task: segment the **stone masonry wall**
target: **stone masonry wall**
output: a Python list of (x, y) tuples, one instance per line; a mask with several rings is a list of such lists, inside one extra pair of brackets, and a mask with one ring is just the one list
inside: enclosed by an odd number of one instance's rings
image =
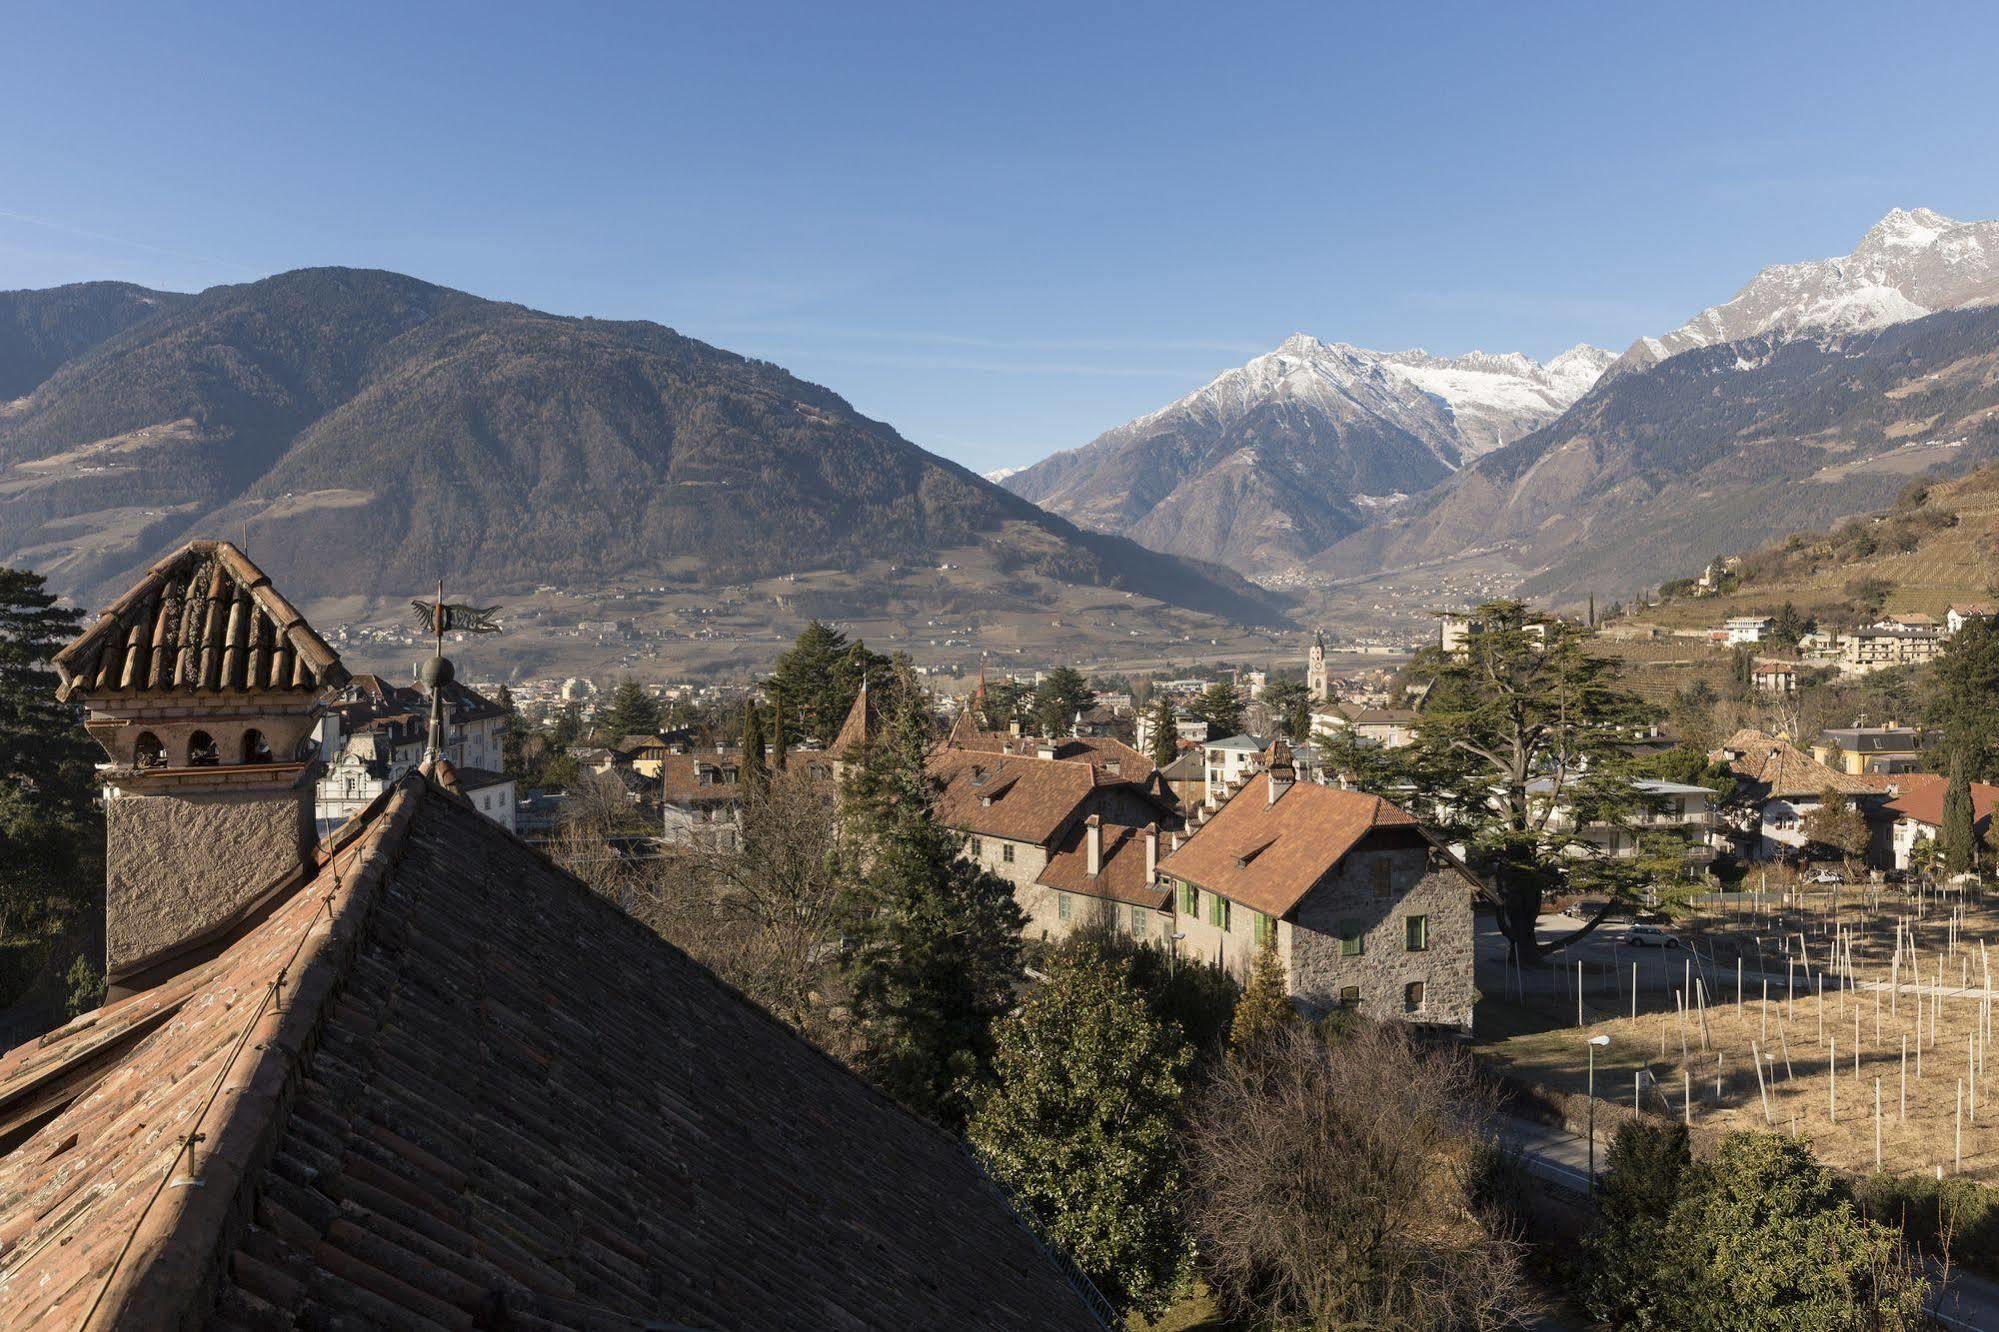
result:
[(308, 783), (287, 791), (142, 794), (123, 791), (107, 802), (107, 966), (114, 971), (202, 933), (269, 888), (281, 876), (299, 867), (312, 840), (312, 786)]
[[(1319, 1014), (1337, 1005), (1342, 987), (1358, 986), (1361, 1012), (1373, 1017), (1470, 1028), (1474, 1001), (1474, 926), (1470, 884), (1427, 845), (1358, 850), (1309, 892), (1283, 927), (1293, 995), (1310, 1011)], [(1407, 950), (1406, 918), (1417, 913), (1428, 917), (1428, 947), (1421, 951)], [(1340, 935), (1343, 920), (1361, 924), (1362, 950), (1358, 956), (1342, 956)], [(1413, 980), (1424, 983), (1423, 1005), (1419, 1012), (1406, 1011), (1405, 988)], [(1390, 865), (1385, 895), (1376, 879), (1376, 865), (1384, 860)]]

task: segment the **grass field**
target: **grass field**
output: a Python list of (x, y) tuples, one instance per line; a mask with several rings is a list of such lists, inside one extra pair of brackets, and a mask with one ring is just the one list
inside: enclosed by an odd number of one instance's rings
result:
[[(1714, 912), (1684, 930), (1697, 956), (1683, 963), (1685, 977), (1707, 973), (1689, 1000), (1656, 987), (1644, 990), (1634, 1019), (1628, 979), (1605, 967), (1585, 968), (1585, 1026), (1576, 1026), (1574, 993), (1483, 1000), (1477, 1016), (1480, 1053), (1524, 1079), (1574, 1094), (1587, 1089), (1589, 1037), (1609, 1037), (1597, 1053), (1595, 1088), (1598, 1098), (1629, 1108), (1636, 1093), (1646, 1109), (1717, 1130), (1772, 1128), (1805, 1136), (1828, 1163), (1862, 1173), (1880, 1165), (1893, 1173), (1942, 1171), (1999, 1184), (1999, 1069), (1988, 1065), (1995, 1030), (1986, 966), (1999, 963), (1999, 914), (1985, 904), (1933, 909), (1920, 919), (1902, 902), (1844, 903), (1836, 916), (1823, 896), (1816, 907), (1781, 917)], [(1736, 958), (1745, 976), (1742, 1003), (1735, 1002)]]

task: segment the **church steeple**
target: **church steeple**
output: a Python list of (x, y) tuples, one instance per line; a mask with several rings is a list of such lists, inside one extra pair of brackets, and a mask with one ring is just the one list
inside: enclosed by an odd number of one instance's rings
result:
[(1315, 702), (1329, 701), (1330, 695), (1330, 684), (1326, 661), (1326, 647), (1322, 631), (1315, 630), (1313, 642), (1308, 651), (1307, 668), (1307, 686), (1311, 699)]

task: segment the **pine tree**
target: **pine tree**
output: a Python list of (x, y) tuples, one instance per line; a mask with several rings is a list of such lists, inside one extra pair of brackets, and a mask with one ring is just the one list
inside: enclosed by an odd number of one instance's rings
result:
[(1049, 672), (1035, 690), (1033, 702), (1033, 715), (1040, 734), (1052, 740), (1071, 735), (1077, 714), (1091, 706), (1094, 696), (1085, 677), (1072, 667), (1059, 666)]
[(49, 664), (55, 653), (81, 630), (81, 613), (59, 605), (39, 574), (0, 566), (0, 936), (17, 934), (29, 925), (52, 925), (89, 899), (97, 877), (93, 871), (96, 848), (102, 845), (101, 817), (94, 800), (94, 762), (97, 751), (81, 727), (81, 709), (57, 701), (58, 678)]
[(1943, 803), (1940, 833), (1945, 874), (1951, 876), (1972, 872), (1976, 865), (1978, 850), (1975, 829), (1975, 811), (1964, 754), (1954, 746)]
[(761, 713), (754, 701), (749, 701), (745, 706), (739, 765), (739, 778), (741, 791), (744, 799), (752, 802), (761, 801), (768, 792), (769, 780)]
[(787, 744), (793, 737), (828, 746), (836, 738), (864, 678), (874, 687), (889, 683), (889, 660), (815, 619), (802, 630), (792, 647), (780, 656), (765, 683), (767, 693), (780, 706)]
[(980, 1095), (966, 1134), (981, 1160), (1118, 1309), (1156, 1317), (1169, 1303), (1190, 1255), (1176, 1215), (1180, 1187), (1176, 1124), (1190, 1054), (1173, 1028), (1157, 1020), (1129, 977), (1129, 964), (1080, 943), (1058, 952), (1043, 983), (998, 1027), (993, 1085)]
[(1588, 1311), (1601, 1321), (1617, 1327), (1656, 1327), (1667, 1292), (1661, 1289), (1665, 1228), (1692, 1164), (1688, 1133), (1683, 1125), (1650, 1126), (1628, 1122), (1619, 1126), (1608, 1155), (1606, 1172), (1598, 1188), (1597, 1224), (1587, 1243), (1583, 1293)]
[(1943, 730), (1951, 752), (1963, 756), (1969, 781), (1987, 781), (1999, 776), (1999, 621), (1976, 616), (1950, 637), (1934, 665), (1927, 714), (1929, 721)]
[(1230, 1033), (1230, 1047), (1239, 1052), (1246, 1052), (1262, 1044), (1275, 1032), (1296, 1021), (1297, 1014), (1290, 1000), (1287, 975), (1273, 937), (1267, 937), (1259, 949), (1247, 982), (1237, 1003)]
[(1155, 767), (1165, 768), (1175, 760), (1178, 753), (1176, 724), (1177, 720), (1173, 704), (1169, 698), (1162, 693), (1154, 704), (1152, 719), (1151, 757)]
[(1190, 718), (1208, 722), (1210, 741), (1240, 734), (1242, 725), (1242, 704), (1236, 688), (1227, 682), (1218, 682), (1209, 686), (1188, 710)]
[(960, 838), (937, 820), (937, 784), (924, 765), (931, 740), (924, 697), (905, 666), (896, 678), (887, 717), (842, 791), (846, 932), (851, 943), (844, 964), (867, 1048), (863, 1060), (877, 1083), (907, 1107), (955, 1129), (962, 1125), (969, 1096), (991, 1065), (994, 1023), (1009, 1007), (1020, 975), (1020, 930), (1024, 921), (1008, 883), (962, 857)]
[(615, 744), (627, 736), (656, 734), (661, 724), (662, 710), (658, 699), (637, 680), (624, 680), (614, 688), (609, 704), (599, 720), (597, 731), (606, 744)]

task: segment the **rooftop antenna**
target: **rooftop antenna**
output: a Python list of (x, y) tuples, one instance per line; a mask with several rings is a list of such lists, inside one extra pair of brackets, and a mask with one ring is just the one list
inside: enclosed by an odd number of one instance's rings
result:
[(434, 655), (419, 666), (418, 677), (430, 693), (430, 714), (424, 761), (431, 764), (441, 759), (444, 745), (444, 695), (455, 678), (454, 666), (441, 650), (445, 635), (454, 632), (485, 634), (501, 631), (496, 619), (499, 606), (476, 607), (460, 603), (447, 603), (444, 598), (444, 582), (440, 577), (434, 602), (426, 603), (419, 599), (410, 602), (414, 621), (434, 636)]

